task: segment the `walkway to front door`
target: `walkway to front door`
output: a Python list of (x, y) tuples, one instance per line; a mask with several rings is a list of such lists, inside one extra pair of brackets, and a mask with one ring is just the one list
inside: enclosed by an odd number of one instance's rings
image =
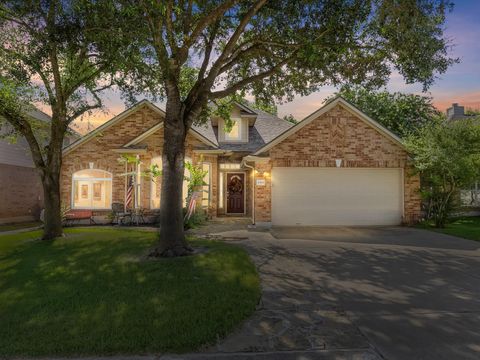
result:
[(227, 214), (245, 214), (245, 173), (227, 173)]

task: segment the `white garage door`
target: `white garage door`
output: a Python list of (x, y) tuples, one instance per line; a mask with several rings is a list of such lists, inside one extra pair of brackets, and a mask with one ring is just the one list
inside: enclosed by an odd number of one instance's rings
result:
[(401, 223), (403, 203), (403, 182), (401, 169), (333, 168), (287, 168), (277, 167), (272, 170), (272, 223), (277, 226), (316, 225), (396, 225)]

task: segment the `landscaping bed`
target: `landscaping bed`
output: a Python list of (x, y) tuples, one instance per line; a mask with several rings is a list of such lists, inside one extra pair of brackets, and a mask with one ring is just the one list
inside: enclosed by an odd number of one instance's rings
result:
[(66, 231), (66, 237), (50, 242), (39, 241), (40, 231), (0, 236), (0, 356), (48, 356), (146, 354), (193, 351), (213, 342), (229, 333), (240, 322), (253, 313), (260, 296), (259, 278), (254, 266), (244, 250), (236, 246), (220, 242), (192, 239), (192, 246), (209, 249), (201, 254), (174, 259), (145, 260), (145, 255), (156, 240), (157, 233), (139, 230), (96, 228), (73, 228)]

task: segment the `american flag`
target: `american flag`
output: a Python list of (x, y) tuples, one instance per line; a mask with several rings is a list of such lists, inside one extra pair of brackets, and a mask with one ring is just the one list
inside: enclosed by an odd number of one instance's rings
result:
[(133, 176), (129, 176), (127, 182), (128, 180), (127, 187), (126, 198), (125, 203), (126, 208), (128, 208), (132, 202), (133, 196), (134, 185), (133, 184)]

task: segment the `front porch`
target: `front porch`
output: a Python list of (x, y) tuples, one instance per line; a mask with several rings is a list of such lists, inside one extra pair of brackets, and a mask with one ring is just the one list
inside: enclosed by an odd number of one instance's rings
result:
[[(120, 153), (120, 149), (115, 149), (116, 159), (108, 163), (101, 161), (81, 163), (77, 163), (70, 174), (64, 174), (64, 180), (62, 188), (64, 201), (72, 211), (90, 210), (96, 224), (110, 224), (117, 216), (117, 212), (129, 212), (133, 214), (141, 213), (141, 223), (154, 224), (158, 222), (160, 210), (162, 176), (154, 177), (148, 175), (150, 169), (154, 166), (161, 170), (162, 160), (158, 150), (151, 146), (152, 150), (141, 148), (134, 152), (130, 151), (127, 156), (136, 159), (133, 163), (127, 163), (121, 159), (126, 155)], [(196, 206), (205, 210), (209, 220), (220, 221), (233, 223), (251, 223), (253, 203), (253, 168), (243, 163), (241, 155), (233, 155), (232, 153), (212, 154), (192, 149), (187, 152), (186, 160), (206, 172), (201, 192), (201, 198), (197, 200)], [(183, 187), (184, 207), (187, 207), (188, 181), (184, 180)], [(187, 180), (191, 176), (187, 168), (184, 173)]]

